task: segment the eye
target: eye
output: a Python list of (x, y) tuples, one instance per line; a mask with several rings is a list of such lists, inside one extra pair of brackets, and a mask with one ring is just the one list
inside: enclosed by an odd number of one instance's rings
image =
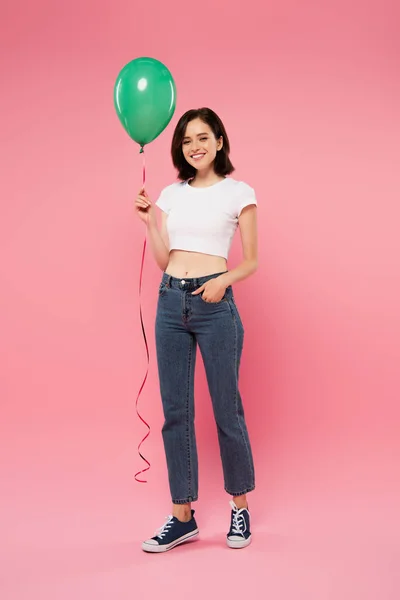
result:
[(190, 142), (187, 140), (183, 142), (183, 145), (186, 145)]
[(200, 141), (207, 141), (208, 138), (207, 137), (204, 137), (200, 138)]

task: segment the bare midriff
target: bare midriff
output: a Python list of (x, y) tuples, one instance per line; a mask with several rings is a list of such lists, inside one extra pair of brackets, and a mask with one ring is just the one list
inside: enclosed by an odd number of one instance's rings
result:
[(196, 278), (224, 272), (227, 271), (227, 262), (225, 258), (201, 253), (178, 250), (171, 250), (169, 257), (169, 262), (165, 272), (169, 275), (178, 278)]

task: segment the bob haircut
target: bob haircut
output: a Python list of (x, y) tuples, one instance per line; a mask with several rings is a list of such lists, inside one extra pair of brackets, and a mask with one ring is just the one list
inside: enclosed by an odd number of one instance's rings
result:
[(230, 146), (228, 137), (224, 126), (221, 120), (215, 112), (208, 108), (202, 108), (198, 109), (192, 109), (183, 114), (178, 123), (175, 129), (171, 145), (171, 152), (173, 164), (178, 171), (178, 178), (183, 181), (189, 180), (194, 177), (196, 173), (196, 169), (188, 163), (184, 157), (182, 150), (182, 145), (188, 123), (193, 120), (198, 118), (209, 126), (217, 139), (223, 137), (223, 146), (217, 153), (214, 163), (214, 170), (218, 175), (225, 176), (230, 174), (235, 170), (229, 158)]

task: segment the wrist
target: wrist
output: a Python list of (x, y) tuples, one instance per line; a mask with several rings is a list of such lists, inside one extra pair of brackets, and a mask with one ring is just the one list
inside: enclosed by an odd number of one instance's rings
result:
[(147, 223), (147, 227), (148, 231), (158, 231), (158, 227), (156, 219), (149, 219), (149, 220)]
[(226, 288), (232, 285), (231, 276), (230, 278), (230, 273), (229, 271), (219, 276), (218, 278), (225, 287)]

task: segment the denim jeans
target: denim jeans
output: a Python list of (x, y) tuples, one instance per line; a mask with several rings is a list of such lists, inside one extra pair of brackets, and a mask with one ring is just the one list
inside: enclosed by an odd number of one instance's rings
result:
[(244, 329), (234, 300), (232, 288), (228, 287), (222, 301), (215, 303), (207, 303), (200, 294), (192, 297), (191, 292), (221, 273), (203, 277), (181, 280), (164, 273), (160, 285), (156, 321), (156, 343), (159, 378), (164, 417), (162, 433), (167, 463), (170, 490), (173, 503), (182, 504), (198, 500), (198, 461), (195, 431), (194, 378), (197, 344), (200, 349), (204, 364), (216, 423), (224, 477), (225, 491), (235, 497), (254, 490), (255, 481), (253, 460), (241, 397), (238, 388), (239, 368), (243, 344)]

